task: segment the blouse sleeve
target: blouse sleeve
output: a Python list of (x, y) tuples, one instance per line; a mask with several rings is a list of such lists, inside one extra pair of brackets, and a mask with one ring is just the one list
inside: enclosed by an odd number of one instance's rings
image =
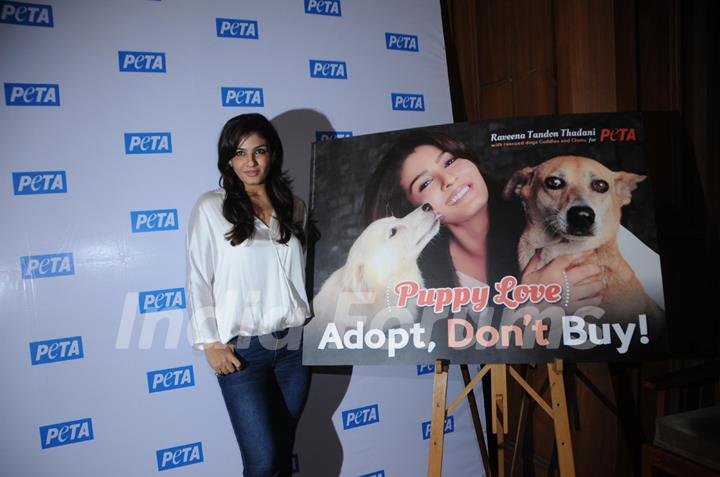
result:
[(186, 268), (186, 284), (188, 299), (189, 318), (192, 326), (193, 347), (197, 349), (203, 349), (205, 344), (220, 341), (215, 313), (215, 305), (213, 293), (214, 273), (215, 268), (212, 232), (207, 214), (203, 209), (203, 204), (199, 200), (193, 210), (189, 221), (186, 242), (187, 263)]

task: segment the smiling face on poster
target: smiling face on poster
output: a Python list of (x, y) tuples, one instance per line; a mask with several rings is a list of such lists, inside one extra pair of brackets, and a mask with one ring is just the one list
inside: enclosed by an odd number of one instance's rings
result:
[(323, 238), (315, 246), (314, 317), (304, 329), (304, 360), (306, 364), (420, 364), (443, 358), (455, 363), (501, 363), (546, 361), (559, 358), (581, 361), (645, 360), (663, 353), (666, 347), (663, 291), (651, 189), (643, 155), (644, 133), (641, 116), (633, 114), (593, 114), (509, 119), (449, 125), (356, 137), (316, 144), (313, 166), (312, 211)]

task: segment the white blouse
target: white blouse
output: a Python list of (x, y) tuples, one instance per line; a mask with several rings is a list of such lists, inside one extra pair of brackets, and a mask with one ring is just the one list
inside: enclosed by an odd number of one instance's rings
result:
[[(187, 265), (187, 287), (188, 309), (192, 326), (193, 348), (202, 349), (204, 343), (217, 342), (226, 343), (236, 336), (248, 336), (263, 335), (290, 327), (301, 326), (310, 315), (308, 301), (305, 290), (305, 255), (299, 240), (294, 236), (285, 244), (279, 243), (279, 223), (273, 214), (268, 227), (256, 217), (254, 237), (234, 247), (223, 236), (233, 226), (222, 216), (222, 205), (225, 193), (222, 188), (203, 194), (198, 200), (190, 217), (186, 239)], [(293, 217), (305, 226), (307, 218), (305, 203), (296, 196)]]

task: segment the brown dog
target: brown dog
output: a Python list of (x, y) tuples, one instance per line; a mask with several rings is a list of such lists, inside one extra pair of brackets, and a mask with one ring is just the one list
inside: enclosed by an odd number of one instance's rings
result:
[(588, 250), (596, 250), (588, 261), (593, 261), (603, 268), (607, 285), (601, 306), (614, 317), (636, 318), (638, 313), (644, 313), (650, 316), (662, 316), (662, 312), (644, 290), (634, 272), (621, 255), (617, 243), (617, 235), (620, 224), (621, 208), (630, 203), (632, 193), (645, 176), (626, 172), (614, 172), (593, 159), (577, 156), (559, 156), (550, 159), (535, 167), (527, 167), (515, 172), (506, 185), (503, 192), (503, 198), (520, 197), (526, 213), (526, 226), (518, 244), (518, 258), (522, 270), (539, 249), (542, 267), (557, 256)]

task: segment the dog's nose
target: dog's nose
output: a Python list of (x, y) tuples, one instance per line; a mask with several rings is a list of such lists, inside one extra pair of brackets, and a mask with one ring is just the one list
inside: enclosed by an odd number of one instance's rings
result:
[(428, 203), (424, 203), (422, 206), (422, 210), (428, 212), (433, 210), (433, 207)]
[(590, 229), (594, 222), (595, 216), (593, 209), (587, 206), (575, 206), (568, 209), (567, 215), (568, 223), (572, 229), (583, 231)]

